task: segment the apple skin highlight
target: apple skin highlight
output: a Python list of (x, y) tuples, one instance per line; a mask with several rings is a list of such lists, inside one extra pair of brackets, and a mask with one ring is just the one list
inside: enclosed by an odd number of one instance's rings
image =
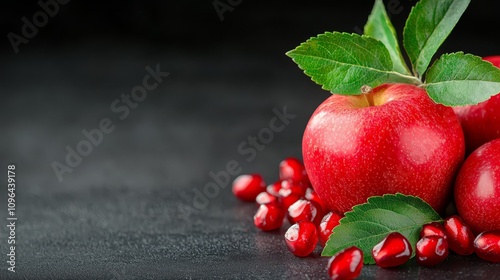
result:
[[(464, 158), (465, 147), (463, 134), (459, 121), (451, 108), (434, 103), (423, 89), (416, 86), (405, 84), (385, 84), (373, 89), (369, 99), (362, 95), (348, 96), (334, 94), (322, 103), (313, 114), (305, 130), (302, 145), (304, 162), (310, 181), (314, 188), (329, 210), (344, 213), (351, 210), (354, 205), (365, 203), (369, 197), (391, 193), (399, 193), (417, 196), (429, 203), (436, 211), (441, 212), (445, 209), (451, 198), (453, 180)], [(374, 106), (370, 106), (368, 100), (373, 100)]]

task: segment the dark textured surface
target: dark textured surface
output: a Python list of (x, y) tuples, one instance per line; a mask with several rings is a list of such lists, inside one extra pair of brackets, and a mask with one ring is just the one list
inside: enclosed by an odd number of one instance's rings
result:
[[(18, 258), (16, 274), (7, 273), (4, 261), (0, 279), (118, 279), (212, 278), (324, 279), (327, 259), (319, 257), (320, 248), (309, 258), (296, 258), (287, 251), (283, 238), (286, 226), (278, 233), (261, 233), (253, 227), (252, 218), (256, 205), (238, 202), (232, 195), (229, 187), (222, 188), (217, 196), (209, 200), (208, 206), (200, 211), (185, 212), (179, 209), (194, 209), (195, 188), (201, 190), (211, 179), (208, 172), (223, 170), (228, 161), (234, 160), (241, 164), (244, 172), (261, 172), (269, 182), (276, 179), (279, 160), (290, 155), (300, 156), (300, 136), (310, 114), (327, 95), (306, 79), (286, 79), (288, 75), (293, 76), (293, 70), (281, 72), (262, 70), (259, 76), (250, 78), (245, 73), (265, 69), (267, 59), (256, 57), (243, 61), (246, 70), (238, 70), (231, 55), (217, 61), (180, 55), (169, 57), (159, 55), (145, 56), (117, 66), (128, 53), (115, 52), (111, 55), (96, 54), (91, 58), (105, 61), (108, 68), (83, 70), (77, 75), (88, 75), (86, 79), (104, 79), (90, 84), (74, 84), (75, 73), (63, 69), (84, 69), (89, 60), (72, 54), (64, 62), (50, 63), (58, 54), (52, 53), (41, 59), (17, 59), (15, 63), (5, 62), (12, 76), (23, 73), (36, 81), (29, 83), (19, 83), (5, 76), (1, 91), (15, 90), (25, 94), (9, 100), (7, 112), (1, 112), (1, 125), (7, 132), (3, 138), (2, 166), (7, 162), (16, 163), (18, 172)], [(444, 264), (432, 269), (417, 266), (414, 261), (393, 271), (370, 266), (364, 268), (362, 278), (451, 279), (494, 279), (500, 277), (500, 267), (469, 257), (452, 256)], [(116, 128), (71, 174), (65, 174), (63, 183), (59, 183), (50, 165), (53, 160), (64, 162), (65, 145), (75, 146), (82, 138), (80, 130), (93, 128), (103, 116), (115, 120)], [(158, 63), (172, 75), (123, 121), (119, 121), (109, 109), (109, 104), (122, 92), (126, 92), (142, 79), (144, 65)], [(272, 109), (284, 107), (297, 117), (250, 162), (236, 150), (238, 145), (267, 125), (273, 116)], [(65, 91), (77, 90), (89, 92), (94, 89), (102, 90), (102, 95), (90, 94), (68, 100)], [(37, 62), (40, 66), (52, 64), (52, 71), (29, 70), (27, 66)], [(1, 230), (0, 251), (6, 256), (6, 230)], [(245, 92), (254, 98), (243, 100), (226, 92)], [(44, 98), (38, 93), (49, 89), (53, 90), (53, 99)], [(184, 87), (188, 79), (195, 81), (189, 88)], [(3, 191), (0, 196), (3, 206), (7, 193)], [(5, 221), (6, 211), (1, 211), (1, 220)], [(220, 87), (212, 83), (219, 78)], [(310, 98), (302, 98), (302, 94), (310, 94)], [(211, 79), (203, 78), (210, 72)]]
[[(329, 95), (303, 75), (284, 53), (308, 37), (327, 30), (354, 31), (355, 26), (362, 26), (371, 7), (368, 0), (337, 3), (326, 1), (289, 3), (246, 1), (220, 23), (210, 1), (202, 4), (174, 1), (131, 1), (118, 6), (111, 2), (95, 4), (90, 1), (73, 1), (15, 55), (4, 36), (0, 52), (0, 128), (0, 169), (0, 279), (205, 279), (209, 278), (272, 279), (326, 279), (326, 258), (319, 257), (320, 247), (311, 257), (297, 258), (287, 251), (282, 237), (287, 225), (278, 233), (262, 233), (254, 228), (252, 218), (257, 206), (239, 202), (232, 195), (229, 187), (222, 188), (199, 209), (195, 194), (212, 181), (209, 173), (224, 170), (228, 162), (236, 161), (245, 173), (260, 172), (269, 183), (276, 179), (278, 162), (288, 156), (300, 157), (302, 132), (312, 112)], [(414, 260), (401, 268), (386, 270), (371, 266), (364, 267), (361, 279), (500, 279), (500, 265), (492, 265), (473, 257), (451, 256), (444, 264), (432, 269), (417, 266)], [(498, 38), (486, 36), (497, 32), (496, 10), (476, 1), (442, 51), (461, 50), (482, 55), (498, 54)], [(102, 118), (110, 118), (116, 128), (76, 167), (59, 182), (51, 166), (53, 161), (64, 162), (66, 145), (74, 148), (84, 137), (80, 131), (95, 129)], [(146, 73), (145, 67), (158, 65), (171, 75), (122, 121), (110, 108), (111, 103), (141, 83)], [(9, 162), (17, 165), (17, 252), (16, 275), (7, 271), (6, 166)], [(250, 160), (249, 155), (238, 152), (239, 146), (268, 126), (274, 116), (273, 109), (284, 110), (297, 116)], [(20, 29), (20, 18), (38, 11), (38, 6), (13, 1), (13, 9), (3, 8), (0, 16), (2, 34)], [(402, 1), (406, 9), (393, 17), (400, 30), (411, 1)]]

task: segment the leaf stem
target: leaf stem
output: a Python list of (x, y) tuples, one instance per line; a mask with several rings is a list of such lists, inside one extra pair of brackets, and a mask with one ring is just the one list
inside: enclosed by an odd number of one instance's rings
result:
[(393, 71), (389, 73), (392, 77), (391, 76), (390, 80), (395, 82), (399, 82), (417, 85), (421, 85), (422, 83), (421, 79), (418, 79), (420, 78), (414, 76), (406, 75)]

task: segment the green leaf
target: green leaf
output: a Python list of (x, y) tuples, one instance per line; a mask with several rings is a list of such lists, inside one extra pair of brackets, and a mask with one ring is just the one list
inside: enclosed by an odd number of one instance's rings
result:
[(482, 60), (480, 57), (469, 54), (464, 54), (462, 51), (457, 53), (447, 54), (442, 56), (432, 65), (427, 74), (426, 83), (424, 87), (427, 91), (430, 97), (437, 103), (451, 106), (470, 105), (479, 103), (488, 99), (492, 96), (500, 92), (500, 69), (495, 67), (489, 62)]
[(442, 221), (441, 217), (425, 202), (417, 197), (400, 194), (390, 194), (382, 196), (377, 196), (369, 198), (367, 203), (355, 206), (351, 212), (347, 212), (344, 218), (340, 219), (340, 225), (335, 227), (322, 253), (322, 256), (332, 256), (341, 250), (353, 246), (360, 248), (364, 254), (364, 263), (371, 264), (375, 263), (371, 253), (374, 246), (381, 241), (389, 234), (393, 232), (398, 232), (406, 236), (414, 248), (419, 239), (419, 234), (422, 227), (426, 223)]
[(370, 16), (364, 28), (364, 34), (380, 41), (385, 45), (390, 55), (393, 62), (393, 70), (403, 74), (411, 74), (402, 56), (399, 45), (395, 29), (388, 16), (382, 0), (376, 0)]
[(430, 63), (432, 58), (438, 49), (451, 32), (466, 9), (471, 0), (422, 0), (414, 6), (408, 18), (405, 26), (403, 35), (404, 39), (403, 43), (415, 71), (422, 77)]
[(387, 81), (392, 71), (393, 67), (389, 53), (383, 43), (370, 37), (353, 34), (334, 32), (332, 33), (328, 32), (315, 37), (311, 38), (293, 50), (287, 52), (287, 55), (315, 82), (322, 86), (323, 89), (340, 94), (351, 95), (360, 94), (362, 85), (367, 85), (371, 87), (377, 86)]

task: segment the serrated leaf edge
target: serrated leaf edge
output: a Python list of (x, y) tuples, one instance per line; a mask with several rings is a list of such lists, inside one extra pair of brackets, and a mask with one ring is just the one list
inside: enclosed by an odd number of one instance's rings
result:
[[(347, 214), (355, 211), (363, 206), (374, 202), (370, 202), (377, 199), (382, 199), (389, 196), (397, 198), (401, 197), (408, 198), (417, 199), (425, 204), (441, 218), (432, 222), (442, 222), (443, 220), (428, 203), (423, 200), (417, 196), (409, 195), (405, 195), (401, 193), (397, 193), (395, 194), (385, 194), (381, 196), (373, 196), (368, 198), (366, 203), (359, 204), (353, 207), (351, 211), (346, 212), (344, 217), (339, 220), (339, 225), (343, 225), (358, 222), (356, 221), (350, 221), (346, 223), (344, 221), (348, 219)], [(374, 264), (375, 262), (371, 256), (366, 256), (363, 258), (365, 259), (368, 257), (368, 260), (363, 260), (365, 264)], [(329, 255), (325, 255), (324, 250), (328, 245), (330, 241), (330, 237), (326, 242), (321, 255), (323, 257), (330, 257), (335, 254)], [(335, 232), (335, 228), (334, 228), (330, 236), (332, 236)], [(420, 211), (420, 209), (408, 204), (410, 206)], [(369, 238), (375, 236), (379, 235), (372, 235), (365, 238)], [(416, 255), (413, 251), (412, 258)], [(404, 229), (410, 229), (413, 227), (403, 228)], [(416, 244), (411, 244), (413, 248)], [(345, 248), (350, 247), (349, 245)], [(338, 251), (343, 250), (342, 248)]]
[[(430, 72), (431, 70), (441, 59), (449, 57), (456, 56), (470, 57), (478, 62), (485, 63), (490, 63), (492, 71), (499, 70), (497, 67), (490, 62), (482, 59), (481, 57), (473, 54), (468, 53), (464, 53), (462, 50), (458, 52), (448, 53), (442, 55), (437, 59), (433, 63), (428, 69), (427, 72)], [(452, 82), (463, 81), (469, 81), (488, 82), (481, 80), (458, 79), (460, 80), (453, 79), (455, 80), (450, 80), (439, 82), (427, 83), (427, 80), (422, 86), (427, 92), (427, 87), (430, 85), (435, 85)], [(481, 101), (477, 103), (470, 103), (457, 105), (455, 104), (447, 104), (436, 101), (434, 96), (428, 93), (429, 97), (436, 103), (441, 104), (447, 106), (459, 106), (476, 105), (479, 103), (484, 102), (492, 97), (496, 95), (496, 94), (491, 95), (488, 99)]]
[[(417, 74), (419, 78), (424, 76), (424, 75), (428, 70), (430, 68), (429, 65), (431, 63), (432, 57), (434, 57), (435, 53), (430, 57), (429, 61), (430, 60), (425, 69), (422, 70), (422, 74), (418, 69), (417, 65), (413, 65), (413, 61), (411, 61), (412, 64), (413, 72)], [(405, 35), (409, 21), (408, 21), (413, 14), (414, 10), (422, 5), (422, 1), (420, 1), (414, 6), (413, 6), (408, 17), (403, 30), (403, 46), (405, 39)], [(446, 39), (451, 33), (463, 14), (462, 12), (462, 15), (458, 18), (456, 23), (455, 24), (444, 38), (439, 44), (436, 50), (436, 52)], [(436, 27), (430, 36), (428, 36), (426, 41), (422, 48), (422, 50), (424, 50), (428, 43), (431, 37), (441, 24), (444, 18), (436, 25)], [(417, 63), (421, 58), (424, 52), (420, 51), (420, 52), (417, 57), (415, 63)], [(470, 4), (470, 0), (462, 0), (464, 1), (468, 1), (466, 8), (466, 10), (469, 4)], [(450, 8), (453, 4), (453, 2), (450, 6)], [(405, 49), (406, 51), (406, 47), (405, 45)], [(411, 56), (410, 59), (411, 60)]]
[[(335, 93), (333, 89), (329, 89), (323, 84), (316, 80), (316, 79), (307, 73), (309, 72), (296, 61), (296, 56), (316, 58), (316, 56), (313, 56), (301, 54), (294, 54), (299, 48), (321, 38), (322, 37), (335, 34), (346, 35), (353, 37), (358, 36), (362, 38), (367, 38), (375, 41), (383, 47), (387, 53), (387, 57), (388, 57), (392, 64), (391, 69), (395, 68), (390, 55), (390, 54), (385, 45), (381, 41), (369, 36), (356, 34), (356, 33), (339, 32), (333, 31), (335, 32), (326, 32), (310, 38), (298, 46), (294, 49), (284, 53), (293, 60), (292, 61), (298, 65), (299, 69), (315, 83), (321, 86), (322, 89), (330, 92), (334, 94), (349, 95), (358, 95), (362, 94), (360, 87), (359, 92), (341, 93)], [(351, 66), (366, 69), (386, 75), (383, 82), (379, 82), (375, 85), (372, 85), (375, 87), (384, 83), (393, 81), (394, 82), (405, 82), (409, 84), (420, 85), (423, 83), (419, 79), (413, 76), (405, 75), (393, 70), (388, 70), (386, 71), (375, 68), (358, 65), (354, 64), (344, 63), (332, 60), (333, 64), (334, 63)]]
[[(329, 34), (334, 34), (349, 35), (352, 37), (358, 36), (362, 38), (368, 38), (371, 40), (377, 41), (380, 44), (387, 50), (384, 44), (380, 41), (376, 39), (369, 36), (356, 34), (357, 33), (335, 32), (326, 32), (324, 33), (319, 35), (315, 37), (312, 37), (305, 42), (301, 43), (297, 48), (286, 53), (289, 57), (291, 57), (294, 62), (296, 62), (295, 58), (293, 57), (291, 53), (295, 51), (298, 48), (322, 37)], [(371, 70), (382, 73), (389, 73), (392, 71), (385, 71), (375, 68), (358, 65), (354, 64), (344, 63), (331, 60), (334, 62), (339, 64), (353, 66), (357, 67)], [(306, 57), (312, 57), (314, 58), (316, 56), (305, 55), (301, 55), (299, 56)], [(300, 69), (306, 71), (301, 66), (297, 63)], [(388, 55), (390, 57), (389, 52)], [(356, 35), (354, 36), (351, 35)]]

